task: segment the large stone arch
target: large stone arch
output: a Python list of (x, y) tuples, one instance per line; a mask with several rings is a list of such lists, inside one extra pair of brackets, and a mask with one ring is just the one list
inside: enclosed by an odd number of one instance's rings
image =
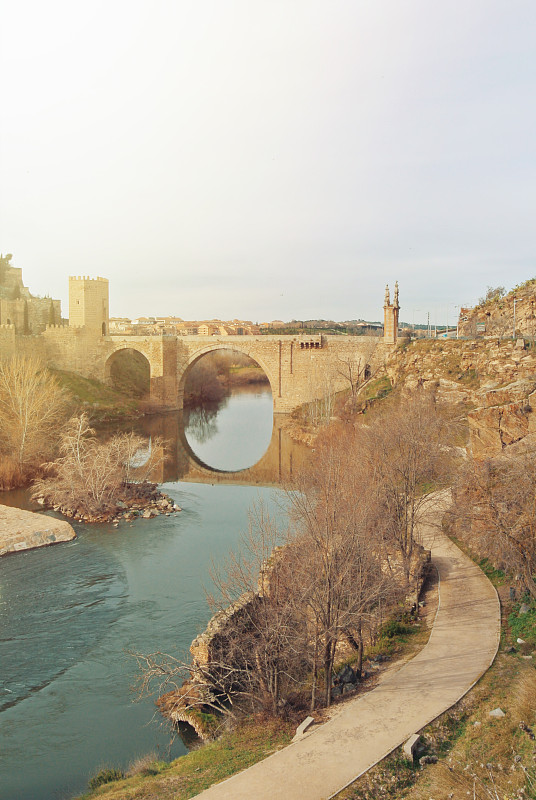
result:
[(277, 383), (275, 377), (271, 374), (271, 370), (263, 358), (258, 356), (252, 348), (245, 345), (241, 347), (241, 343), (215, 341), (190, 352), (186, 361), (178, 368), (178, 394), (181, 399), (181, 407), (184, 394), (184, 388), (188, 373), (191, 367), (207, 354), (223, 350), (238, 352), (251, 358), (262, 369), (268, 380), (272, 396), (273, 403), (275, 404), (276, 392)]

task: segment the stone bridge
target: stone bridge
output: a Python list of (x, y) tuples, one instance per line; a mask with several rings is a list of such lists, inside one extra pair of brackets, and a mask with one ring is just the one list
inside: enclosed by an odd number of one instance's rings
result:
[[(120, 351), (130, 349), (138, 351), (147, 359), (150, 369), (150, 399), (153, 404), (165, 408), (182, 409), (185, 382), (190, 367), (204, 355), (219, 350), (234, 350), (251, 357), (264, 371), (269, 381), (272, 393), (275, 413), (287, 413), (304, 403), (349, 387), (348, 370), (368, 370), (372, 373), (382, 365), (392, 350), (380, 337), (368, 336), (160, 336), (115, 336), (90, 337), (82, 330), (49, 328), (43, 335), (47, 342), (48, 362), (61, 369), (69, 369), (99, 380), (109, 380), (112, 361)], [(58, 345), (58, 339), (70, 338), (69, 347)]]

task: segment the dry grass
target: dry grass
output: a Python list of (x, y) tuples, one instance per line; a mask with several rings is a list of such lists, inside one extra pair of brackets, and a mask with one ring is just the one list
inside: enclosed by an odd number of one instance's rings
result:
[[(295, 725), (281, 720), (259, 716), (253, 718), (233, 731), (226, 731), (218, 741), (209, 743), (169, 764), (154, 761), (144, 766), (145, 759), (139, 759), (140, 769), (131, 777), (108, 784), (82, 797), (87, 798), (105, 798), (109, 800), (187, 800), (210, 786), (255, 763), (289, 742), (295, 730)], [(142, 770), (154, 767), (155, 771), (148, 774)]]
[(128, 778), (140, 775), (145, 776), (158, 774), (159, 770), (159, 765), (160, 763), (156, 752), (151, 752), (136, 759), (130, 764), (125, 774)]
[[(536, 751), (531, 727), (536, 724), (536, 670), (516, 657), (501, 655), (492, 669), (491, 674), (480, 688), (480, 702), (476, 702), (473, 710), (447, 758), (436, 765), (428, 767), (407, 796), (409, 800), (451, 800), (468, 796), (476, 800), (519, 800), (536, 797), (534, 760)], [(489, 711), (498, 706), (503, 709), (506, 717), (495, 719), (489, 716)]]
[(8, 455), (2, 454), (0, 457), (0, 491), (7, 491), (25, 484), (29, 479), (23, 473), (17, 462)]
[(536, 670), (532, 669), (528, 669), (522, 673), (512, 691), (511, 710), (514, 717), (518, 722), (525, 721), (534, 720), (536, 712)]

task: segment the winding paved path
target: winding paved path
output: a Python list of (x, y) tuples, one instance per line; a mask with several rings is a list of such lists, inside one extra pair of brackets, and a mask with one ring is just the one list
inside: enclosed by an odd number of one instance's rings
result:
[(244, 771), (202, 792), (196, 797), (203, 800), (328, 800), (455, 703), (471, 688), (493, 662), (498, 647), (500, 634), (500, 607), (495, 589), (477, 566), (439, 530), (439, 523), (450, 498), (446, 492), (436, 497), (431, 518), (436, 524), (422, 525), (422, 542), (430, 551), (440, 579), (440, 601), (429, 642), (411, 661), (384, 679), (377, 688), (347, 703), (332, 719), (308, 733), (303, 738)]

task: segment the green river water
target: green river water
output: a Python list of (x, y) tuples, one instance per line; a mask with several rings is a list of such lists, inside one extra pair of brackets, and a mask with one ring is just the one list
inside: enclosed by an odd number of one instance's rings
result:
[[(240, 533), (246, 530), (248, 508), (260, 498), (278, 515), (277, 488), (218, 483), (218, 472), (197, 484), (180, 479), (185, 456), (179, 440), (183, 434), (202, 463), (218, 470), (242, 470), (260, 460), (272, 436), (272, 399), (269, 391), (256, 389), (237, 393), (207, 414), (195, 411), (184, 420), (167, 417), (163, 428), (180, 431), (162, 488), (184, 509), (181, 514), (119, 525), (74, 526), (79, 538), (69, 543), (11, 555), (0, 560), (0, 800), (48, 800), (68, 798), (86, 789), (88, 778), (106, 765), (124, 768), (138, 756), (153, 751), (166, 760), (183, 754), (187, 748), (179, 737), (172, 740), (150, 698), (136, 703), (131, 688), (136, 676), (136, 664), (127, 651), (185, 653), (194, 637), (204, 628), (209, 617), (203, 586), (209, 582), (208, 567), (238, 545)], [(0, 503), (25, 506), (28, 500), (23, 492), (0, 495)], [(159, 426), (154, 418), (145, 422), (149, 432)]]

